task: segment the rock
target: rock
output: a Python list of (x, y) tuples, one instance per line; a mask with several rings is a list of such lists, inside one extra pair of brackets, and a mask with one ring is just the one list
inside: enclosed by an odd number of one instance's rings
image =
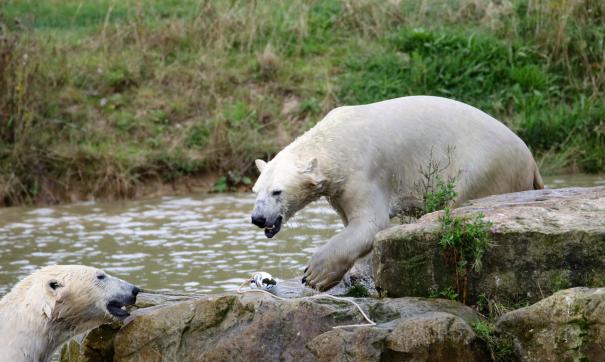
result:
[(107, 332), (107, 326), (89, 332), (79, 344), (72, 342), (63, 351), (61, 361), (98, 361), (97, 356), (113, 356), (113, 361), (230, 361), (247, 360), (328, 361), (362, 360), (366, 361), (397, 360), (483, 361), (490, 358), (483, 341), (476, 336), (470, 325), (478, 320), (476, 313), (470, 308), (453, 301), (435, 299), (407, 298), (382, 300), (367, 298), (354, 300), (379, 324), (375, 326), (349, 327), (336, 329), (332, 327), (365, 322), (360, 313), (351, 303), (322, 297), (310, 297), (280, 300), (262, 293), (226, 294), (198, 297), (172, 303), (136, 310), (121, 329), (110, 331), (114, 334), (108, 344), (104, 336), (104, 350), (90, 353), (91, 347), (101, 345), (95, 339), (101, 329)]
[[(483, 263), (480, 273), (472, 273), (469, 283), (469, 301), (473, 302), (482, 294), (493, 300), (508, 304), (523, 302), (534, 302), (562, 288), (577, 286), (605, 286), (605, 187), (573, 188), (553, 190), (539, 190), (493, 196), (473, 201), (453, 211), (453, 215), (474, 215), (480, 212), (493, 224), (490, 237), (492, 244), (482, 258)], [(428, 296), (431, 291), (443, 290), (453, 286), (454, 267), (445, 263), (443, 252), (438, 246), (440, 230), (439, 218), (443, 212), (437, 212), (423, 216), (417, 223), (396, 226), (379, 233), (375, 241), (372, 259), (373, 271), (376, 287), (384, 294), (392, 297), (413, 296)]]
[(529, 361), (605, 361), (605, 288), (594, 289), (584, 288), (573, 288), (561, 291), (531, 306), (510, 312), (502, 316), (497, 324), (498, 330), (513, 336), (522, 359)]
[[(113, 361), (114, 349), (113, 343), (115, 334), (121, 329), (121, 324), (116, 322), (112, 324), (103, 325), (87, 333), (75, 337), (63, 346), (61, 350), (60, 357), (60, 361), (77, 362), (96, 362)], [(137, 297), (135, 310), (177, 303), (181, 301), (192, 300), (195, 296), (167, 291), (143, 291)]]
[(373, 328), (334, 329), (320, 335), (312, 340), (307, 346), (319, 360), (332, 361), (388, 360), (441, 361), (470, 361), (485, 360), (489, 358), (484, 345), (475, 335), (473, 331), (465, 321), (448, 313), (438, 312), (432, 312), (417, 316), (411, 316), (398, 320), (391, 324), (389, 329)]
[(353, 289), (361, 287), (367, 294), (366, 296), (379, 297), (378, 293), (376, 290), (372, 273), (372, 262), (371, 253), (357, 260), (353, 266), (344, 276), (341, 282), (327, 292), (328, 294), (337, 295), (358, 296), (350, 293)]
[(109, 325), (104, 325), (85, 334), (77, 337), (71, 340), (62, 348), (60, 361), (78, 362), (91, 361), (97, 362), (112, 361), (114, 352), (113, 345), (113, 338), (121, 326), (117, 323)]

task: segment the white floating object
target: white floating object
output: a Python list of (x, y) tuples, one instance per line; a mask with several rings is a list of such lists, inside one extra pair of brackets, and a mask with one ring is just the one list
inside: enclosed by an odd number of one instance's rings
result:
[(254, 286), (259, 289), (262, 289), (269, 290), (276, 286), (277, 284), (277, 280), (272, 277), (269, 273), (263, 272), (258, 272), (256, 273), (255, 273), (250, 281), (251, 285), (251, 287)]

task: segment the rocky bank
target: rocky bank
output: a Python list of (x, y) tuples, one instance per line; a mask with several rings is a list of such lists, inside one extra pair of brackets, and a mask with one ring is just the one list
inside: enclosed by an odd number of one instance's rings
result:
[[(322, 297), (312, 297), (296, 283), (283, 282), (276, 291), (284, 300), (256, 292), (241, 294), (235, 292), (206, 296), (169, 295), (158, 293), (142, 293), (131, 316), (123, 325), (103, 326), (71, 341), (62, 351), (61, 361), (275, 361), (473, 361), (508, 360), (546, 361), (605, 360), (605, 288), (598, 288), (605, 285), (605, 187), (583, 189), (542, 190), (495, 196), (473, 201), (453, 212), (457, 215), (473, 215), (481, 211), (492, 224), (490, 235), (491, 245), (485, 253), (481, 272), (471, 274), (469, 286), (471, 303), (481, 298), (503, 305), (529, 305), (500, 316), (490, 337), (480, 333), (479, 327), (486, 320), (472, 308), (450, 300), (424, 298), (434, 291), (452, 286), (452, 269), (443, 259), (443, 251), (436, 245), (440, 235), (439, 213), (427, 214), (415, 224), (397, 226), (379, 233), (368, 272), (383, 298), (353, 298), (377, 324), (373, 326), (337, 328), (341, 326), (364, 322), (360, 313), (351, 303)], [(508, 351), (498, 355), (494, 340), (506, 340)]]
[[(355, 300), (378, 325), (373, 326), (334, 328), (340, 326), (365, 322), (360, 313), (351, 303), (329, 299), (312, 297), (279, 300), (265, 294), (252, 292), (244, 294), (232, 293), (199, 297), (185, 297), (179, 301), (169, 301), (134, 311), (124, 326), (104, 326), (72, 341), (62, 351), (61, 361), (278, 361), (325, 361), (438, 360), (483, 361), (490, 357), (486, 345), (473, 331), (471, 325), (480, 318), (471, 308), (449, 300), (414, 298), (384, 299), (361, 298)], [(149, 306), (160, 301), (152, 294), (142, 294), (140, 304)]]

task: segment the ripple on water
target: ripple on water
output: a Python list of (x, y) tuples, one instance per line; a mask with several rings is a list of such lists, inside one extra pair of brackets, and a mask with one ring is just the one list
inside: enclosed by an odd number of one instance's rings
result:
[(18, 280), (41, 266), (59, 263), (74, 263), (100, 267), (112, 274), (149, 289), (169, 289), (201, 293), (233, 290), (255, 271), (264, 270), (279, 278), (297, 276), (304, 267), (315, 248), (329, 238), (336, 229), (340, 227), (338, 218), (325, 203), (313, 204), (288, 223), (274, 239), (267, 239), (262, 230), (250, 224), (249, 215), (255, 200), (251, 195), (215, 195), (206, 197), (163, 198), (154, 200), (108, 203), (86, 203), (40, 208), (9, 208), (1, 210), (0, 231), (0, 295), (4, 293)]

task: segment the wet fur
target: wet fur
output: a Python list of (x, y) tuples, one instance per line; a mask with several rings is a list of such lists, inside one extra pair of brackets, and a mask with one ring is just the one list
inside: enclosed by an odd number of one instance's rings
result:
[[(95, 268), (75, 265), (69, 266), (59, 266), (55, 265), (40, 269), (16, 284), (11, 291), (0, 300), (0, 359), (8, 361), (49, 361), (54, 351), (71, 337), (98, 326), (116, 320), (105, 308), (105, 304), (113, 294), (121, 292), (122, 285), (133, 287), (129, 284), (116, 278), (103, 283), (97, 279), (97, 273), (103, 272)], [(62, 286), (55, 291), (48, 287), (49, 281), (55, 281)]]

